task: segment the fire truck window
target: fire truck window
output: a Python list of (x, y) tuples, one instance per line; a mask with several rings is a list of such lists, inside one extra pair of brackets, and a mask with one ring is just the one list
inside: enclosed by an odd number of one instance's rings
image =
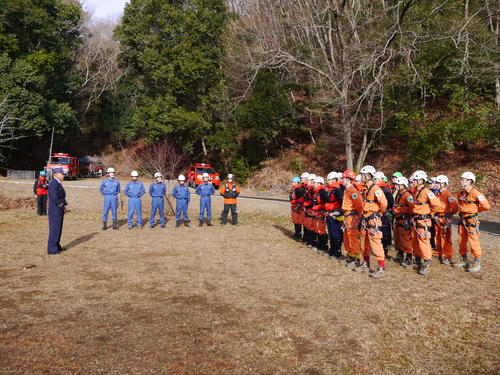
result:
[(52, 157), (51, 162), (54, 164), (69, 164), (69, 158), (65, 157)]
[(210, 168), (196, 168), (196, 173), (205, 173), (205, 172), (209, 174), (215, 174), (215, 173), (214, 169)]

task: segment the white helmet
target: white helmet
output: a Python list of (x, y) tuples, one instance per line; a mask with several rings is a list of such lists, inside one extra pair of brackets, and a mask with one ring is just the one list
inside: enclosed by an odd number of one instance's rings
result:
[(227, 178), (229, 179), (233, 179), (234, 175), (233, 177), (233, 174), (228, 174)]
[(465, 172), (459, 177), (466, 179), (472, 180), (474, 183), (476, 180), (476, 179), (475, 175), (471, 172)]
[(337, 172), (336, 171), (335, 176), (334, 178), (341, 179), (342, 177), (342, 172)]
[(324, 178), (320, 176), (317, 176), (314, 181), (317, 183), (324, 184)]
[(362, 180), (362, 179), (361, 175), (357, 174), (359, 175), (356, 175), (355, 180), (357, 182), (361, 182)]
[(317, 176), (314, 174), (309, 174), (308, 180), (314, 181)]
[(363, 167), (362, 168), (360, 171), (361, 174), (371, 174), (373, 177), (376, 173), (376, 171), (374, 167), (369, 165), (367, 165)]
[(404, 186), (408, 187), (409, 182), (407, 178), (405, 177), (397, 177), (395, 180), (395, 184), (402, 185), (406, 185)]
[(306, 178), (306, 180), (309, 176), (309, 173), (307, 172), (303, 172), (305, 173), (302, 173), (300, 177), (302, 178)]
[(156, 172), (154, 175), (155, 178), (160, 177), (162, 177), (162, 174), (160, 172)]
[(131, 172), (131, 177), (138, 177), (139, 176), (138, 172), (134, 170), (134, 171)]
[(115, 173), (115, 169), (111, 167), (107, 169), (107, 173)]
[(379, 171), (375, 173), (374, 178), (378, 179), (382, 179), (381, 180), (385, 177), (385, 174), (383, 172)]
[(438, 175), (434, 180), (436, 181), (434, 182), (440, 183), (444, 183), (448, 185), (449, 184), (449, 180), (447, 176), (443, 175)]
[(421, 170), (418, 170), (414, 172), (412, 176), (414, 180), (424, 180), (426, 181), (428, 177), (426, 172)]
[(332, 179), (337, 178), (336, 176), (336, 172), (335, 172), (331, 171), (333, 172), (328, 173), (327, 178), (327, 180), (334, 180)]
[(205, 172), (205, 173), (202, 174), (202, 178), (210, 178), (209, 174)]
[(183, 176), (182, 174), (178, 176), (178, 181), (185, 181), (186, 180), (184, 174)]

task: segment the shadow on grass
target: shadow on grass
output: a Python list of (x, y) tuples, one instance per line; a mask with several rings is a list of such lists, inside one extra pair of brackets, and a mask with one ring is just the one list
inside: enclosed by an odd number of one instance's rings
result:
[(293, 231), (281, 225), (275, 224), (272, 226), (279, 230), (286, 236), (291, 239), (294, 239), (293, 235), (294, 233)]
[(98, 232), (94, 232), (86, 235), (84, 235), (72, 241), (68, 244), (67, 243), (66, 247), (68, 250), (81, 244), (90, 240), (98, 234)]

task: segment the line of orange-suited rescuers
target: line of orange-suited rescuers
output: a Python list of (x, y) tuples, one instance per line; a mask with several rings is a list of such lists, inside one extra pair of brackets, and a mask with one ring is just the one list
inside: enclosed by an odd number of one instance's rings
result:
[[(320, 253), (336, 259), (357, 272), (368, 272), (370, 277), (379, 278), (386, 276), (386, 261), (393, 236), (397, 254), (394, 260), (404, 267), (413, 267), (419, 275), (428, 275), (433, 256), (438, 258), (441, 263), (475, 273), (480, 272), (482, 255), (479, 237), (479, 226), (478, 213), (490, 209), (490, 204), (475, 185), (476, 177), (472, 172), (464, 172), (460, 178), (461, 189), (456, 198), (448, 189), (449, 179), (444, 174), (430, 179), (425, 171), (417, 170), (408, 179), (399, 172), (392, 173), (391, 184), (383, 173), (368, 164), (362, 168), (358, 176), (351, 170), (329, 173), (326, 182), (323, 177), (305, 172), (299, 177), (293, 177), (290, 193), (291, 214), (295, 229), (294, 238)], [(452, 217), (458, 213), (459, 217), (458, 231), (459, 255), (453, 261), (454, 251), (452, 237)], [(379, 266), (371, 271), (370, 260), (371, 253)], [(473, 259), (469, 261), (467, 256), (470, 248)], [(344, 245), (345, 255), (341, 253)]]

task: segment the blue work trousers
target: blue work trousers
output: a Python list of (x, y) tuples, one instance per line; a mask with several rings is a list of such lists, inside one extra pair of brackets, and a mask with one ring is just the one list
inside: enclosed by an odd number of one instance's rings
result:
[(188, 213), (188, 203), (187, 199), (176, 199), (176, 221), (180, 221), (181, 219), (181, 213), (183, 214), (183, 218), (184, 222), (189, 220)]
[(117, 221), (118, 196), (114, 195), (105, 195), (104, 198), (104, 207), (102, 219), (103, 222), (107, 222), (109, 211), (110, 210), (111, 210), (112, 216), (112, 220), (113, 222)]
[(140, 228), (142, 225), (142, 202), (141, 198), (130, 198), (129, 196), (128, 201), (128, 210), (127, 223), (129, 227), (133, 227), (133, 220), (134, 210), (137, 218), (137, 224)]
[(48, 245), (47, 250), (49, 254), (51, 254), (59, 252), (61, 248), (60, 242), (62, 231), (63, 224), (64, 214), (58, 213), (51, 213), (49, 208), (48, 220), (49, 218), (49, 230)]
[(331, 239), (342, 241), (343, 239), (342, 222), (338, 221), (335, 217), (329, 216), (327, 216), (326, 221), (329, 237), (333, 238)]
[(207, 213), (207, 220), (211, 221), (211, 197), (209, 196), (201, 196), (200, 199), (200, 207), (199, 220), (203, 220), (205, 210)]
[(165, 225), (164, 204), (164, 198), (162, 197), (153, 197), (152, 200), (151, 207), (150, 226), (154, 226), (155, 222), (155, 220), (156, 212), (159, 211), (160, 221), (160, 225), (164, 226)]

